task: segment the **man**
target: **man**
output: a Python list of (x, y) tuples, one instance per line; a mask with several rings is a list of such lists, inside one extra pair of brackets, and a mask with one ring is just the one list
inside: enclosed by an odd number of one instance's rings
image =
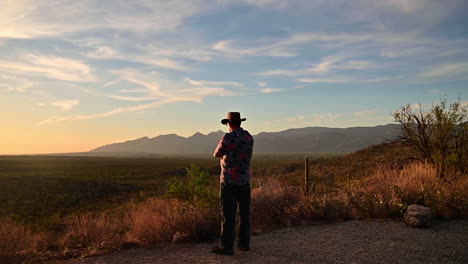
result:
[(238, 249), (242, 251), (246, 251), (250, 250), (250, 162), (254, 142), (253, 138), (249, 133), (241, 127), (241, 122), (247, 119), (241, 118), (239, 112), (229, 112), (226, 119), (222, 119), (221, 123), (229, 127), (229, 132), (223, 136), (213, 154), (215, 158), (220, 158), (221, 172), (220, 176), (221, 192), (221, 212), (222, 216), (221, 231), (221, 246), (217, 246), (213, 248), (212, 252), (217, 254), (228, 255), (234, 255), (233, 248), (235, 232), (235, 226), (236, 210), (239, 206), (240, 225), (238, 237)]

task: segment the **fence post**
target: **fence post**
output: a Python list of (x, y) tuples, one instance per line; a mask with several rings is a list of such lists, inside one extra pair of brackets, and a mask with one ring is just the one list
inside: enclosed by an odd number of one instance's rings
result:
[(305, 158), (305, 173), (304, 178), (305, 176), (304, 184), (304, 188), (305, 194), (309, 194), (309, 163), (309, 159), (307, 155)]
[(350, 186), (351, 182), (351, 164), (352, 163), (348, 162), (347, 171), (347, 176), (348, 186)]

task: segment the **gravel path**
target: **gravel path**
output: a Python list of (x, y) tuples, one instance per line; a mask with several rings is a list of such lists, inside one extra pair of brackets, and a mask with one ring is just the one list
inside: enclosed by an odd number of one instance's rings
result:
[(209, 253), (213, 244), (188, 244), (176, 245), (161, 249), (136, 249), (117, 252), (110, 255), (73, 260), (69, 264), (111, 264), (130, 263), (135, 264), (174, 263), (445, 263), (468, 263), (468, 221), (458, 221), (438, 222), (430, 229), (416, 229), (405, 226), (403, 222), (391, 221), (351, 221), (335, 224), (326, 224), (284, 229), (252, 237), (252, 250), (248, 252), (240, 252), (236, 251), (234, 256), (221, 256)]

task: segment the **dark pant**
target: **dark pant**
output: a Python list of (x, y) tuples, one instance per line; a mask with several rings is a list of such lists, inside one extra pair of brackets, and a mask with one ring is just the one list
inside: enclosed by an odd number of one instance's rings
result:
[(236, 215), (237, 207), (239, 207), (240, 224), (238, 238), (238, 244), (245, 247), (249, 247), (250, 243), (250, 204), (251, 200), (250, 193), (250, 184), (242, 185), (230, 185), (221, 183), (221, 212), (222, 216), (221, 231), (221, 245), (227, 249), (232, 249), (233, 247), (235, 232)]

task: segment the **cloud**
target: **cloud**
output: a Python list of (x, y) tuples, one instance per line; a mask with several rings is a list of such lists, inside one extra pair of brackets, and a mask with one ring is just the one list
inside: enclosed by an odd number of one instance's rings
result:
[(236, 82), (219, 82), (213, 81), (197, 80), (193, 80), (189, 78), (185, 78), (184, 80), (192, 85), (197, 86), (207, 85), (209, 86), (213, 85), (218, 86), (235, 86), (239, 87), (244, 85), (243, 84)]
[(79, 105), (79, 100), (58, 100), (60, 101), (55, 101), (50, 103), (50, 105), (58, 108), (62, 111), (68, 111), (75, 107)]
[(191, 71), (191, 68), (185, 65), (184, 65), (177, 61), (167, 58), (157, 58), (139, 57), (135, 57), (133, 61), (146, 64), (164, 68), (181, 71)]
[(31, 82), (25, 82), (17, 86), (13, 86), (8, 84), (4, 84), (4, 86), (6, 86), (8, 91), (20, 92), (24, 92), (25, 91), (33, 86), (33, 83)]
[(390, 78), (383, 78), (363, 79), (358, 79), (350, 77), (330, 76), (331, 77), (319, 78), (303, 78), (297, 79), (297, 81), (305, 83), (369, 83), (380, 82), (392, 80), (394, 79)]
[(60, 122), (65, 121), (71, 121), (92, 119), (96, 118), (107, 117), (122, 113), (130, 112), (134, 112), (146, 109), (155, 108), (160, 106), (166, 102), (158, 101), (160, 102), (156, 102), (140, 105), (135, 106), (118, 108), (105, 112), (94, 114), (85, 115), (63, 116), (54, 116), (47, 119), (38, 123), (38, 125), (43, 125), (47, 124)]
[(449, 63), (443, 64), (428, 68), (415, 76), (420, 79), (433, 80), (435, 79), (440, 80), (468, 80), (468, 63), (463, 62), (461, 63)]
[(88, 57), (96, 59), (103, 59), (116, 58), (120, 55), (118, 55), (118, 51), (111, 47), (107, 46), (98, 46), (100, 47), (96, 47), (93, 51), (89, 51), (87, 54)]
[(234, 47), (235, 40), (222, 40), (217, 42), (212, 45), (212, 49), (222, 55), (227, 56), (231, 58), (236, 58), (240, 56), (257, 56), (280, 57), (294, 57), (298, 54), (284, 47), (279, 46), (274, 44), (273, 45), (269, 44), (255, 47), (250, 46), (244, 47)]
[(197, 88), (191, 89), (183, 90), (180, 96), (174, 96), (165, 98), (161, 100), (152, 102), (150, 103), (133, 106), (116, 108), (111, 110), (100, 113), (84, 115), (56, 116), (51, 117), (38, 123), (38, 125), (43, 125), (60, 122), (66, 121), (89, 120), (87, 119), (103, 118), (125, 113), (136, 112), (143, 110), (152, 109), (157, 108), (163, 105), (172, 104), (182, 102), (192, 102), (201, 103), (204, 98), (210, 96), (232, 96), (236, 95), (236, 94), (223, 88)]
[(261, 89), (260, 92), (262, 93), (266, 93), (266, 94), (270, 93), (281, 92), (282, 90), (283, 89), (275, 88), (263, 88), (265, 89)]
[(127, 93), (143, 93), (148, 91), (145, 89), (123, 89), (118, 92)]
[[(166, 80), (157, 74), (153, 75), (132, 69), (124, 69), (111, 72), (119, 77), (117, 80), (106, 83), (104, 86), (109, 87), (122, 81), (126, 81), (140, 86), (133, 88), (140, 92), (145, 92), (150, 96), (144, 97), (135, 97), (123, 96), (119, 94), (106, 94), (84, 88), (81, 88), (83, 91), (97, 96), (110, 98), (118, 100), (137, 102), (142, 101), (152, 101), (147, 103), (124, 107), (121, 107), (99, 113), (82, 115), (58, 116), (53, 116), (38, 123), (38, 125), (42, 125), (66, 121), (73, 121), (107, 117), (125, 113), (136, 112), (149, 109), (157, 108), (163, 105), (185, 102), (203, 103), (204, 98), (216, 96), (239, 96), (240, 94), (223, 87), (218, 87), (204, 86), (202, 82), (197, 86), (189, 88), (182, 82), (175, 82)], [(212, 84), (217, 82), (206, 82)], [(124, 92), (130, 91), (125, 89)]]
[(285, 69), (280, 69), (263, 72), (258, 73), (258, 75), (269, 76), (292, 76), (315, 75), (323, 75), (328, 73), (334, 69), (360, 70), (369, 69), (375, 66), (373, 63), (367, 61), (357, 60), (352, 60), (342, 61), (346, 58), (342, 56), (330, 56), (322, 59), (321, 62), (311, 67), (300, 69), (293, 70)]
[(211, 8), (197, 0), (189, 1), (176, 0), (172, 1), (129, 1), (119, 0), (110, 2), (94, 1), (81, 1), (63, 0), (47, 1), (21, 0), (19, 1), (6, 1), (0, 10), (0, 37), (7, 38), (33, 38), (57, 36), (78, 32), (109, 29), (136, 32), (164, 32), (169, 31), (182, 24), (185, 18)]
[(85, 82), (95, 81), (96, 79), (92, 72), (91, 67), (81, 61), (62, 57), (42, 55), (27, 54), (20, 59), (21, 62), (13, 62), (2, 60), (0, 60), (0, 69), (11, 74), (18, 75), (16, 74), (31, 76), (47, 77), (51, 79), (68, 81)]
[(268, 84), (267, 82), (257, 82), (257, 85), (261, 87), (265, 87), (269, 85)]
[(147, 53), (130, 54), (125, 54), (115, 49), (108, 46), (99, 46), (85, 54), (87, 57), (95, 59), (104, 59), (121, 60), (123, 61), (140, 63), (178, 71), (191, 71), (191, 68), (175, 60), (169, 58), (152, 56)]
[(148, 88), (142, 89), (137, 89), (134, 91), (130, 90), (133, 93), (143, 93), (150, 94), (150, 96), (139, 96), (137, 97), (133, 96), (129, 96), (126, 94), (129, 90), (121, 90), (118, 92), (123, 93), (124, 93), (124, 95), (120, 94), (114, 94), (104, 93), (94, 90), (81, 87), (80, 86), (80, 90), (91, 95), (99, 97), (104, 97), (113, 99), (121, 101), (140, 102), (141, 101), (153, 101), (161, 99), (161, 97), (151, 96), (151, 92)]
[(80, 101), (78, 100), (69, 100), (63, 99), (65, 100), (59, 100), (51, 102), (46, 102), (48, 103), (42, 102), (38, 102), (34, 104), (41, 107), (50, 106), (55, 107), (59, 109), (63, 112), (65, 112), (69, 111), (75, 107), (79, 105)]
[(151, 101), (159, 99), (156, 97), (132, 97), (128, 96), (114, 95), (107, 95), (107, 97), (119, 100), (126, 101), (135, 101), (133, 102), (142, 101)]
[(173, 57), (189, 59), (194, 61), (207, 62), (211, 60), (217, 54), (212, 51), (202, 47), (196, 47), (193, 42), (191, 46), (186, 46), (183, 44), (170, 44), (172, 45), (167, 44), (166, 46), (162, 45), (151, 45), (142, 47), (141, 49), (147, 51), (151, 56), (164, 57)]
[(6, 87), (6, 91), (15, 92), (24, 92), (30, 88), (34, 86), (34, 83), (28, 80), (21, 78), (16, 77), (18, 76), (13, 75), (9, 75), (2, 73), (0, 75), (0, 86)]

